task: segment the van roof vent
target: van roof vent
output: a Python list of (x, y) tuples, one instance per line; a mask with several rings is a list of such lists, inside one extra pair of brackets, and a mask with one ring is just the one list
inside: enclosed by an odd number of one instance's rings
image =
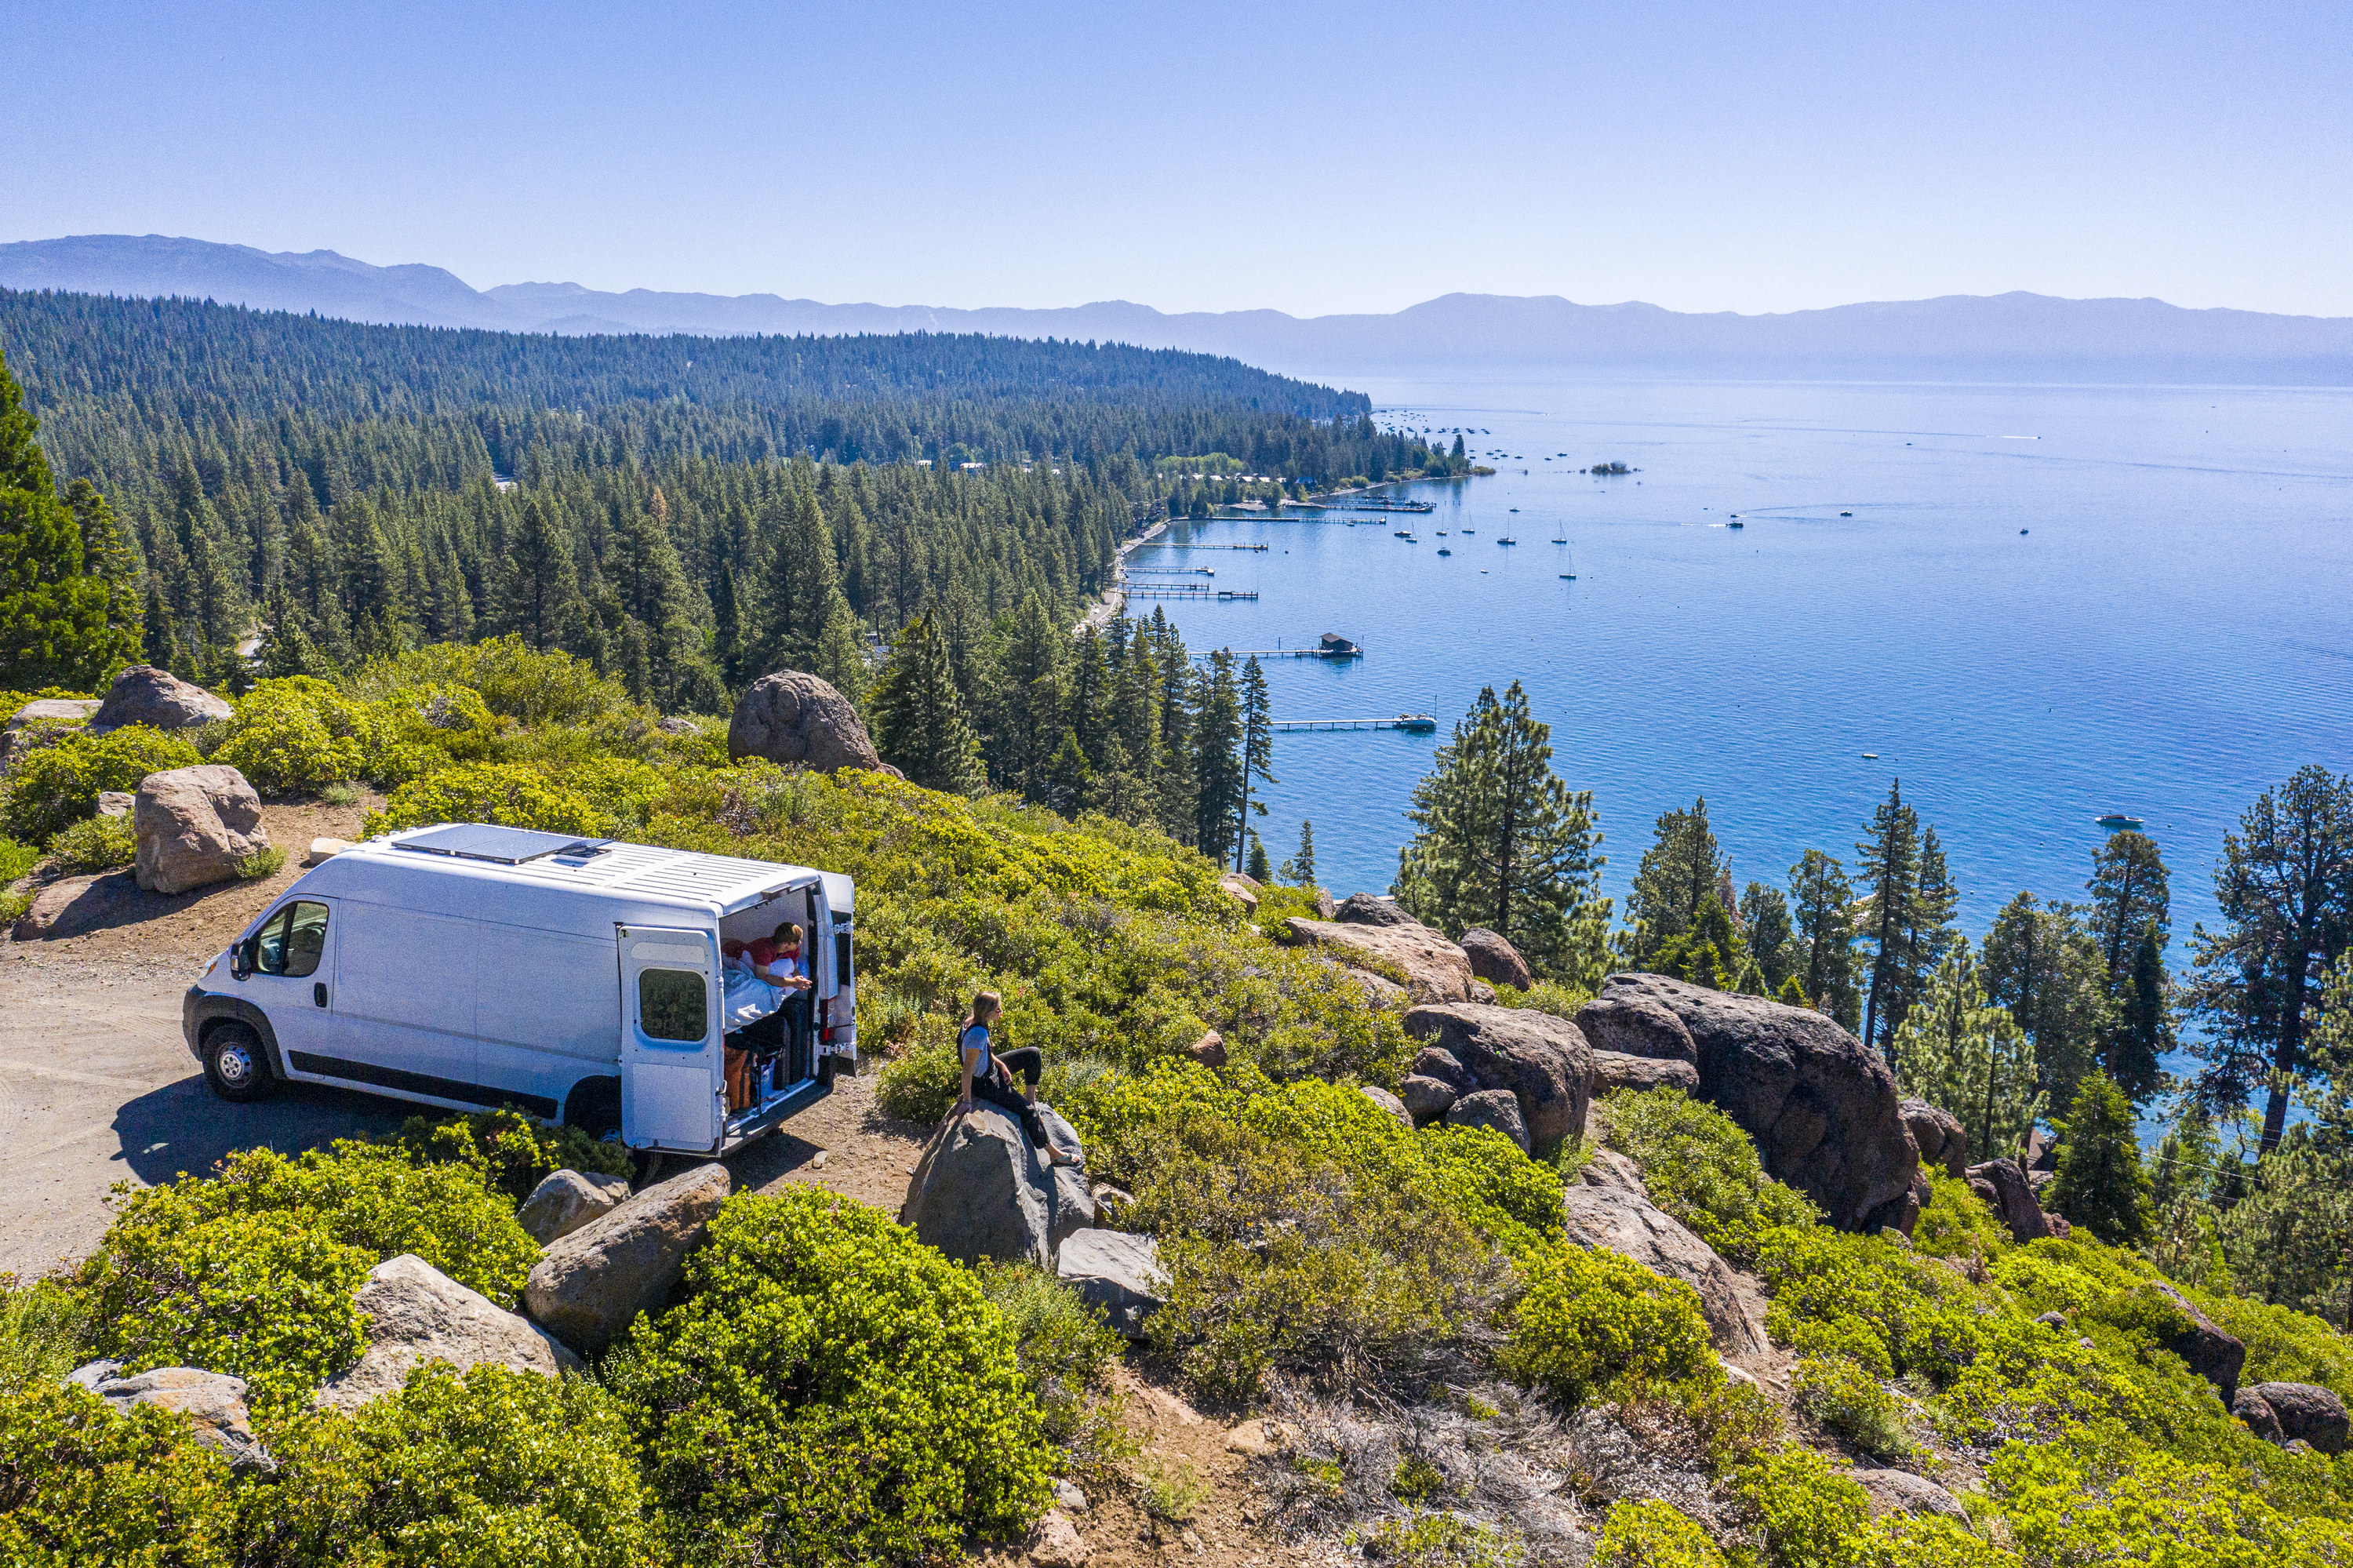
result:
[(394, 842), (398, 850), (515, 865), (554, 854), (576, 863), (601, 853), (611, 841), (491, 824), (448, 824)]

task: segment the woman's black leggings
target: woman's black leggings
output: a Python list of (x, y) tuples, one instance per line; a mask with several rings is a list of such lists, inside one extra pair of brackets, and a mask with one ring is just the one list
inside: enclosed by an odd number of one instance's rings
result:
[[(1025, 1096), (1006, 1085), (992, 1072), (974, 1078), (974, 1099), (993, 1104), (1018, 1116), (1033, 1145), (1042, 1152), (1051, 1148), (1041, 1115)], [(997, 1059), (1005, 1064), (1009, 1071), (1018, 1071), (1028, 1084), (1036, 1085), (1043, 1064), (1039, 1050), (1033, 1047), (996, 1053)]]
[(1042, 1050), (1038, 1047), (1019, 1047), (995, 1052), (996, 1060), (1003, 1063), (1009, 1074), (1018, 1074), (1024, 1082), (1034, 1088), (1039, 1081), (1042, 1070)]

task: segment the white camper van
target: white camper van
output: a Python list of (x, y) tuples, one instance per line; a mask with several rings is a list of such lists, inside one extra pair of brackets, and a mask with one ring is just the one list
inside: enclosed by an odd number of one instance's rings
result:
[[(504, 1105), (619, 1139), (633, 1150), (720, 1155), (764, 1133), (829, 1086), (837, 1062), (855, 1059), (851, 880), (818, 870), (491, 825), (442, 824), (387, 835), (333, 856), (304, 875), (215, 960), (184, 999), (184, 1034), (215, 1091), (232, 1100), (254, 1099), (283, 1080), (332, 1085), (463, 1111)], [(741, 1107), (731, 1109), (725, 1071), (726, 1033), (760, 1009), (745, 966), (726, 955), (788, 920), (802, 928), (807, 1005), (783, 1009), (789, 1018)]]

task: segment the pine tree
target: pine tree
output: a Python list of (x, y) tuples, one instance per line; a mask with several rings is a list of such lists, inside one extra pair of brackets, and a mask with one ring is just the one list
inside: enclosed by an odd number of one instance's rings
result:
[(873, 694), (873, 737), (881, 758), (901, 769), (909, 781), (931, 789), (962, 794), (978, 793), (986, 780), (978, 744), (966, 722), (950, 667), (948, 652), (934, 616), (925, 613), (902, 629)]
[(503, 592), (502, 621), (506, 629), (517, 634), (535, 652), (548, 652), (559, 646), (580, 602), (579, 579), (569, 533), (551, 502), (535, 495), (525, 503), (519, 528), (509, 543), (506, 556), (508, 567)]
[(75, 517), (82, 543), (82, 574), (105, 584), (108, 591), (107, 624), (112, 635), (111, 646), (99, 652), (95, 662), (100, 677), (94, 684), (104, 684), (103, 676), (139, 657), (143, 639), (143, 574), (134, 538), (104, 497), (88, 479), (75, 479), (63, 497)]
[[(1715, 891), (1704, 895), (1692, 921), (1684, 929), (1658, 946), (1652, 956), (1654, 972), (1721, 991), (1739, 991), (1752, 966), (1747, 948)], [(1762, 992), (1754, 983), (1748, 988)]]
[(1064, 816), (1074, 817), (1084, 809), (1092, 789), (1092, 772), (1074, 729), (1065, 728), (1060, 742), (1044, 767), (1041, 783), (1041, 803)]
[(1262, 885), (1271, 883), (1273, 876), (1267, 852), (1259, 835), (1253, 830), (1250, 834), (1250, 850), (1243, 874)]
[(2136, 1118), (2130, 1099), (2105, 1074), (2095, 1071), (2086, 1076), (2069, 1107), (2055, 1178), (2049, 1190), (2050, 1206), (2113, 1247), (2137, 1248), (2146, 1240), (2149, 1224), (2150, 1186), (2141, 1165)]
[(2169, 875), (2155, 841), (2136, 831), (2113, 833), (2094, 856), (2094, 874), (2085, 885), (2093, 903), (2092, 927), (2102, 950), (2109, 996), (2118, 1020), (2102, 1056), (2105, 1072), (2137, 1104), (2147, 1100), (2161, 1086), (2160, 1058), (2172, 1044), (2169, 1011), (2170, 980), (2165, 970), (2163, 952), (2169, 932)]
[(1780, 890), (1765, 883), (1751, 881), (1742, 892), (1738, 909), (1751, 959), (1759, 969), (1766, 991), (1778, 994), (1799, 965), (1788, 900)]
[(808, 672), (829, 683), (856, 706), (864, 706), (869, 683), (869, 668), (858, 623), (845, 595), (835, 590), (808, 666)]
[(1642, 856), (1627, 899), (1628, 928), (1620, 939), (1623, 957), (1631, 969), (1651, 969), (1661, 945), (1689, 929), (1702, 904), (1728, 872), (1728, 864), (1713, 832), (1704, 797), (1689, 811), (1671, 810), (1661, 815), (1654, 825), (1654, 842)]
[(1246, 788), (1242, 754), (1243, 725), (1235, 664), (1229, 650), (1220, 649), (1211, 653), (1207, 669), (1196, 675), (1192, 730), (1192, 768), (1196, 842), (1202, 852), (1222, 866), (1240, 842), (1237, 834)]
[(1902, 800), (1898, 779), (1866, 827), (1871, 837), (1857, 843), (1867, 893), (1862, 934), (1872, 947), (1868, 990), (1864, 1003), (1864, 1041), (1888, 1053), (1901, 1022), (1906, 996), (1915, 989), (1919, 970), (1908, 939), (1915, 924), (1914, 904), (1919, 890), (1920, 846), (1917, 814)]
[(1314, 833), (1311, 821), (1302, 820), (1298, 848), (1293, 856), (1285, 860), (1278, 869), (1277, 874), (1282, 881), (1303, 886), (1317, 886)]
[(1500, 702), (1488, 687), (1437, 754), (1432, 772), (1416, 786), (1408, 816), (1419, 831), (1401, 851), (1394, 893), (1408, 913), (1452, 935), (1481, 926), (1504, 936), (1537, 972), (1572, 983), (1599, 984), (1609, 904), (1598, 894), (1600, 857), (1589, 792), (1572, 792), (1552, 770), (1548, 726), (1533, 719), (1522, 685), (1514, 682)]
[(2042, 907), (2031, 894), (2022, 892), (2000, 911), (1984, 938), (1979, 960), (1988, 998), (2007, 1009), (2032, 1039), (2045, 1089), (2052, 1105), (2070, 1104), (2112, 1032), (2116, 1006), (2110, 1001), (2096, 938), (2084, 923), (2082, 907), (2065, 903)]
[(1272, 736), (1271, 726), (1271, 700), (1267, 683), (1257, 657), (1249, 657), (1242, 670), (1239, 697), (1242, 734), (1240, 750), (1240, 795), (1236, 825), (1237, 869), (1240, 869), (1239, 848), (1243, 836), (1256, 837), (1248, 821), (1252, 812), (1264, 817), (1268, 809), (1263, 801), (1251, 800), (1251, 783), (1254, 779), (1269, 783), (1279, 782), (1271, 772)]
[(743, 683), (744, 654), (742, 609), (736, 579), (732, 564), (723, 561), (714, 602), (714, 627), (712, 651), (726, 685), (732, 690)]
[(1902, 1092), (1947, 1110), (1962, 1122), (1980, 1159), (1991, 1159), (2020, 1148), (2047, 1101), (2040, 1088), (2033, 1044), (2006, 1010), (1989, 1002), (1966, 946), (1949, 950), (1932, 975), (1922, 1000), (1899, 1028), (1894, 1057)]
[(1809, 849), (1790, 869), (1793, 938), (1798, 952), (1792, 977), (1799, 982), (1806, 1002), (1851, 1031), (1862, 1025), (1852, 890), (1838, 860), (1821, 852)]
[(2136, 1103), (2145, 1102), (2163, 1087), (2162, 1058), (2175, 1044), (2169, 1000), (2170, 983), (2164, 966), (2158, 928), (2153, 924), (2146, 928), (2132, 952), (2126, 991), (2117, 1001), (2118, 1018), (2105, 1058), (2105, 1070)]
[(127, 647), (123, 629), (110, 620), (115, 599), (107, 581), (86, 573), (84, 536), (73, 511), (57, 495), (49, 467), (36, 440), (36, 421), (23, 402), (18, 385), (0, 355), (0, 689), (31, 690), (57, 684), (86, 689), (103, 684), (118, 669)]

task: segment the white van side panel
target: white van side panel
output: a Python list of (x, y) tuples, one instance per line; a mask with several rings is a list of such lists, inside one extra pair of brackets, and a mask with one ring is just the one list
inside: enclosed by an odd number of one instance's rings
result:
[(475, 1012), (475, 1027), (485, 1053), (485, 1071), (506, 1053), (550, 1054), (610, 1065), (618, 1062), (621, 1023), (617, 980), (616, 943), (609, 926), (601, 939), (561, 932), (486, 925), (479, 928), (484, 964)]
[(360, 1062), (470, 1086), (478, 1082), (475, 1041), (476, 964), (483, 944), (481, 927), (474, 921), (350, 900), (339, 911), (337, 1018), (349, 1055)]

